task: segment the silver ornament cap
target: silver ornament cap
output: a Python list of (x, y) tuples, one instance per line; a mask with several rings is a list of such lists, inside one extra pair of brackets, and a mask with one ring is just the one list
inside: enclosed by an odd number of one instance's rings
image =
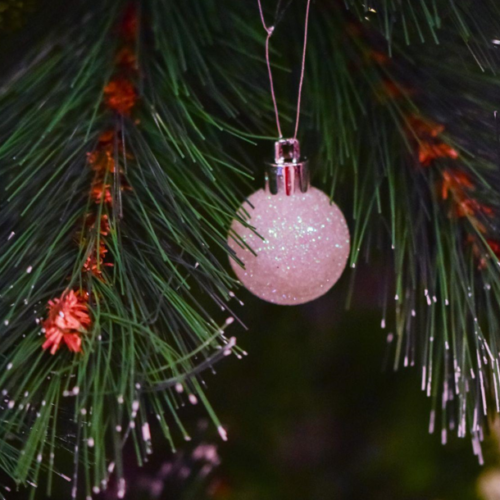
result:
[(283, 194), (290, 196), (299, 193), (306, 193), (309, 187), (310, 179), (308, 160), (302, 157), (300, 151), (300, 144), (298, 139), (281, 139), (275, 142), (275, 149), (274, 162), (267, 164), (266, 173), (266, 191), (272, 195)]

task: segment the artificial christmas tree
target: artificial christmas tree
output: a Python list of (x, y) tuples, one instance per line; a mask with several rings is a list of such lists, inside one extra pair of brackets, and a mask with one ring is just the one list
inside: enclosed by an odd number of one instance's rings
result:
[[(242, 354), (231, 331), (242, 292), (226, 261), (228, 254), (236, 267), (242, 263), (227, 233), (243, 199), (262, 185), (264, 155), (277, 140), (264, 51), (266, 40), (257, 1), (236, 2), (208, 0), (137, 2), (110, 0), (96, 4), (77, 0), (69, 2), (6, 3), (0, 26), (3, 39), (0, 141), (0, 283), (2, 416), (0, 422), (0, 468), (18, 484), (32, 486), (44, 481), (50, 494), (54, 474), (70, 478), (74, 496), (88, 497), (106, 487), (112, 474), (125, 495), (121, 452), (126, 442), (133, 442), (140, 463), (154, 450), (149, 426), (154, 419), (174, 448), (190, 436), (181, 423), (182, 405), (203, 403), (223, 440), (228, 434), (205, 397), (205, 374), (222, 357)], [(383, 326), (395, 325), (388, 336), (395, 366), (420, 366), (423, 390), (432, 398), (431, 430), (439, 429), (443, 443), (450, 433), (472, 438), (475, 453), (482, 459), (481, 445), (490, 415), (498, 411), (500, 384), (498, 335), (500, 235), (496, 221), (500, 209), (496, 110), (500, 9), (494, 1), (373, 2), (318, 0), (310, 4), (309, 30), (299, 139), (316, 168), (313, 177), (345, 213), (351, 234), (350, 276), (359, 260), (382, 260), (391, 264), (395, 276), (381, 275)], [(282, 123), (294, 129), (296, 88), (302, 87), (300, 64), (304, 50), (304, 15), (308, 1), (263, 3), (263, 13)], [(240, 214), (236, 218), (245, 231), (251, 231), (252, 219)], [(385, 317), (394, 305), (395, 319)]]

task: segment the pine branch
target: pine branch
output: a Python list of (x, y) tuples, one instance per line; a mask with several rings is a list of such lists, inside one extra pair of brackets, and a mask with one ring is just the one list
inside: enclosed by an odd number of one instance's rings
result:
[[(325, 142), (323, 155), (337, 167), (332, 174), (334, 186), (354, 185), (353, 214), (355, 221), (352, 261), (353, 268), (362, 252), (372, 255), (375, 246), (390, 256), (394, 268), (395, 332), (388, 335), (395, 357), (394, 368), (421, 364), (422, 388), (433, 400), (430, 428), (432, 433), (437, 425), (437, 411), (441, 407), (441, 440), (446, 443), (450, 430), (462, 437), (471, 435), (476, 453), (482, 461), (480, 445), (487, 424), (486, 413), (498, 411), (498, 340), (497, 335), (498, 231), (495, 223), (498, 213), (497, 141), (492, 113), (497, 93), (495, 73), (499, 61), (490, 35), (499, 17), (494, 4), (486, 1), (475, 11), (476, 4), (461, 4), (461, 10), (451, 12), (444, 1), (436, 7), (434, 19), (424, 16), (439, 36), (424, 45), (407, 45), (409, 34), (396, 31), (396, 19), (404, 20), (406, 4), (396, 12), (395, 6), (370, 6), (369, 18), (359, 22), (338, 8), (337, 13), (315, 20), (323, 26), (318, 33), (340, 33), (337, 37), (326, 38), (320, 35), (312, 45), (318, 52), (309, 59), (319, 62), (321, 53), (335, 54), (336, 64), (311, 67), (315, 89), (312, 104), (319, 103), (315, 113), (319, 131), (337, 130), (336, 139)], [(467, 36), (456, 27), (460, 15), (467, 19)], [(334, 190), (336, 199), (348, 204), (344, 188)], [(419, 17), (415, 16), (413, 29), (419, 31)], [(390, 41), (390, 59), (384, 38)]]
[[(79, 475), (87, 496), (106, 485), (113, 470), (124, 489), (121, 455), (124, 443), (132, 438), (140, 462), (150, 453), (149, 420), (152, 412), (174, 448), (178, 433), (189, 439), (180, 414), (184, 401), (202, 402), (224, 439), (226, 434), (204, 395), (204, 371), (227, 354), (240, 352), (224, 334), (214, 311), (227, 308), (235, 282), (225, 266), (227, 229), (253, 177), (255, 139), (273, 139), (272, 110), (262, 56), (262, 34), (253, 3), (181, 1), (136, 3), (137, 16), (129, 19), (135, 35), (125, 41), (123, 33), (126, 2), (76, 3), (68, 19), (36, 41), (22, 68), (15, 64), (0, 91), (0, 173), (2, 186), (0, 232), (1, 317), (0, 384), (6, 401), (0, 426), (0, 466), (19, 483), (36, 483), (48, 470), (50, 490), (54, 473), (71, 475), (76, 488)], [(450, 2), (380, 2), (366, 6), (353, 0), (346, 5), (318, 2), (312, 14), (306, 90), (310, 113), (303, 118), (304, 144), (318, 144), (319, 177), (352, 218), (352, 268), (361, 256), (388, 255), (395, 274), (385, 296), (395, 296), (394, 366), (421, 364), (422, 387), (433, 400), (432, 429), (440, 400), (443, 441), (453, 426), (461, 437), (471, 433), (477, 454), (488, 411), (498, 410), (500, 377), (497, 344), (500, 238), (495, 222), (499, 209), (496, 130), (490, 115), (495, 106), (497, 57), (492, 40), (500, 19), (496, 3)], [(42, 350), (47, 303), (59, 305), (70, 298), (81, 322), (69, 346), (81, 354), (60, 348), (53, 356)], [(300, 54), (302, 39), (298, 30), (289, 30), (290, 36), (274, 51), (279, 89), (284, 101), (295, 75), (283, 58)], [(301, 26), (302, 5), (285, 3), (274, 17), (282, 28), (292, 21)], [(67, 471), (59, 471), (54, 457), (73, 457)], [(285, 102), (280, 102), (284, 123), (293, 115)]]
[[(2, 297), (3, 339), (0, 382), (8, 402), (0, 437), (1, 451), (9, 452), (8, 436), (17, 436), (15, 447), (23, 456), (9, 473), (20, 483), (37, 482), (42, 468), (57, 472), (53, 456), (67, 450), (75, 456), (74, 488), (78, 472), (83, 470), (86, 496), (105, 484), (113, 467), (121, 475), (121, 451), (129, 437), (136, 443), (139, 462), (151, 451), (147, 408), (154, 411), (168, 440), (173, 440), (172, 421), (186, 438), (190, 438), (178, 415), (183, 400), (202, 401), (224, 440), (227, 436), (203, 392), (202, 372), (223, 356), (238, 350), (213, 318), (213, 307), (199, 298), (201, 292), (223, 309), (234, 282), (213, 254), (214, 248), (226, 252), (225, 229), (241, 199), (228, 174), (240, 171), (229, 154), (220, 154), (222, 136), (243, 137), (249, 134), (215, 114), (222, 110), (230, 120), (239, 114), (238, 106), (251, 102), (224, 72), (231, 90), (223, 92), (212, 74), (223, 71), (222, 60), (234, 60), (234, 70), (245, 67), (247, 74), (256, 62), (241, 61), (241, 53), (222, 45), (220, 57), (212, 61), (207, 11), (210, 6), (196, 7), (193, 23), (185, 24), (186, 6), (168, 6), (168, 12), (138, 11), (139, 33), (134, 52), (122, 45), (116, 31), (125, 7), (112, 2), (88, 17), (65, 35), (66, 46), (57, 44), (12, 86), (7, 86), (0, 105), (7, 112), (0, 151), (7, 188), (2, 237), (7, 243), (0, 264), (5, 281)], [(48, 299), (70, 318), (69, 299), (80, 309), (86, 331), (72, 333), (70, 349), (83, 353), (66, 352), (57, 344), (47, 344), (55, 356), (42, 351), (40, 327)], [(182, 48), (163, 37), (181, 27), (192, 30), (192, 44)], [(184, 73), (194, 68), (195, 86), (185, 83)], [(137, 77), (123, 69), (123, 60), (137, 66)], [(11, 104), (18, 88), (24, 88), (23, 103)], [(218, 30), (221, 19), (212, 17)]]

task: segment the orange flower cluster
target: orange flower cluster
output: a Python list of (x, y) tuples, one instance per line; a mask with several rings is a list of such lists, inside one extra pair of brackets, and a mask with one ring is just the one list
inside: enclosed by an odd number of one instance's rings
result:
[(87, 158), (89, 166), (95, 173), (91, 187), (91, 196), (95, 203), (99, 204), (103, 203), (108, 205), (112, 205), (111, 184), (107, 181), (111, 181), (111, 174), (114, 174), (116, 169), (115, 158), (115, 131), (109, 130), (100, 135), (99, 141), (95, 150), (87, 154)]
[(112, 199), (111, 190), (110, 192), (111, 185), (102, 183), (99, 180), (92, 183), (91, 191), (91, 195), (97, 204), (103, 203), (111, 206), (113, 200)]
[(437, 158), (446, 158), (457, 159), (459, 155), (455, 149), (439, 138), (444, 130), (444, 126), (422, 118), (418, 116), (411, 116), (408, 120), (408, 126), (410, 131), (414, 133), (418, 142), (418, 155), (419, 163), (423, 166), (430, 166)]
[(131, 2), (127, 7), (124, 14), (118, 30), (119, 35), (124, 41), (132, 43), (136, 41), (138, 30), (138, 24), (137, 11), (136, 6)]
[(443, 142), (434, 143), (426, 142), (421, 142), (419, 146), (419, 161), (423, 166), (427, 166), (431, 164), (435, 159), (440, 158), (446, 158), (457, 159), (459, 155), (456, 150), (449, 145)]
[(115, 169), (114, 148), (114, 137), (115, 135), (113, 130), (109, 130), (103, 133), (102, 133), (98, 140), (97, 148), (93, 151), (87, 154), (87, 158), (89, 165), (93, 171), (97, 173), (101, 176), (105, 176), (106, 172), (114, 173)]
[[(450, 196), (453, 200), (455, 204), (455, 214), (459, 217), (472, 217), (480, 213), (488, 216), (493, 214), (492, 208), (481, 204), (475, 199), (470, 197), (470, 191), (474, 191), (474, 186), (468, 174), (462, 171), (448, 169), (442, 173), (443, 178), (441, 188), (441, 195), (443, 200), (447, 200)], [(479, 222), (473, 221), (478, 229), (483, 233), (487, 231)]]
[[(475, 188), (474, 184), (471, 178), (466, 172), (452, 168), (448, 168), (442, 171), (442, 179), (440, 183), (441, 196), (443, 200), (451, 200), (453, 209), (450, 214), (460, 218), (467, 217), (476, 230), (483, 234), (487, 234), (487, 227), (479, 220), (478, 215), (493, 216), (493, 210), (488, 206), (481, 203), (470, 195)], [(411, 128), (419, 140), (419, 163), (426, 167), (432, 165), (437, 158), (447, 158), (455, 160), (459, 157), (458, 152), (448, 144), (438, 138), (444, 130), (443, 125), (413, 117), (409, 122)], [(472, 246), (472, 250), (479, 263), (479, 269), (485, 269), (489, 255), (485, 255), (477, 236), (470, 234), (466, 240)], [(500, 256), (500, 244), (492, 240), (486, 240), (495, 255)]]
[(91, 324), (91, 320), (88, 309), (87, 301), (72, 290), (63, 292), (60, 298), (56, 298), (48, 302), (48, 317), (43, 324), (46, 340), (42, 347), (44, 349), (50, 349), (50, 354), (55, 354), (63, 342), (69, 350), (76, 353), (82, 351), (81, 346), (81, 334), (86, 333)]
[[(452, 209), (449, 215), (461, 218), (467, 217), (476, 230), (483, 234), (487, 234), (487, 227), (479, 220), (478, 215), (493, 216), (493, 210), (488, 206), (481, 203), (470, 195), (475, 188), (472, 178), (465, 172), (454, 168), (447, 168), (441, 172), (440, 190), (442, 199), (452, 201)], [(437, 158), (448, 158), (454, 160), (458, 159), (459, 155), (457, 151), (448, 144), (438, 138), (444, 130), (443, 125), (427, 121), (417, 117), (410, 120), (411, 128), (419, 140), (419, 163), (426, 167), (432, 165)], [(480, 269), (485, 268), (488, 256), (485, 256), (477, 237), (471, 234), (467, 237), (467, 242), (472, 245), (472, 251), (478, 260)], [(500, 246), (488, 239), (488, 243), (492, 249)]]
[[(111, 191), (111, 185), (110, 181), (117, 168), (115, 158), (115, 143), (120, 144), (119, 140), (115, 139), (115, 132), (111, 129), (101, 134), (97, 146), (95, 150), (87, 154), (87, 158), (90, 168), (95, 172), (91, 187), (91, 197), (96, 204), (103, 204), (110, 207), (113, 202), (113, 197)], [(100, 219), (99, 230), (101, 237), (99, 242), (87, 258), (83, 266), (83, 272), (90, 272), (97, 278), (102, 279), (102, 266), (112, 266), (113, 264), (105, 261), (107, 250), (104, 236), (108, 236), (110, 229), (108, 214), (103, 214)], [(92, 214), (87, 217), (86, 226), (90, 229), (96, 229), (97, 215)]]
[(113, 110), (122, 115), (129, 115), (132, 109), (136, 104), (138, 96), (134, 85), (126, 78), (119, 76), (109, 82), (104, 89), (104, 102), (109, 109)]
[(83, 266), (83, 272), (90, 272), (96, 277), (102, 280), (102, 266), (108, 266), (112, 267), (114, 265), (109, 262), (105, 262), (105, 258), (108, 251), (105, 245), (104, 241), (100, 240), (97, 250), (97, 252), (95, 248), (88, 257)]
[[(475, 187), (471, 178), (466, 172), (452, 168), (448, 168), (442, 171), (442, 179), (440, 183), (441, 196), (443, 200), (451, 199), (453, 206), (452, 215), (459, 217), (468, 217), (471, 222), (480, 232), (485, 233), (486, 229), (477, 218), (479, 214), (491, 216), (493, 212), (490, 207), (482, 204), (470, 196)], [(418, 157), (420, 165), (427, 167), (432, 165), (438, 158), (458, 159), (459, 153), (452, 147), (439, 138), (444, 130), (444, 126), (417, 116), (413, 116), (408, 119), (408, 127), (418, 141)]]
[[(123, 42), (115, 58), (116, 70), (114, 76), (103, 89), (103, 101), (106, 108), (122, 116), (129, 116), (138, 99), (138, 95), (133, 79), (137, 70), (137, 64), (134, 49), (138, 25), (136, 11), (131, 3), (125, 14), (117, 32)], [(55, 354), (63, 342), (71, 352), (81, 352), (82, 336), (91, 326), (88, 304), (88, 298), (73, 290), (66, 290), (61, 297), (48, 301), (48, 317), (43, 324), (46, 340), (43, 345), (42, 349), (50, 349), (51, 354)], [(89, 194), (96, 204), (112, 207), (113, 202), (112, 189), (117, 170), (120, 176), (122, 190), (126, 184), (116, 159), (116, 151), (124, 150), (124, 146), (121, 142), (119, 130), (106, 130), (99, 138), (96, 148), (87, 155), (88, 163), (94, 174)], [(108, 249), (105, 241), (111, 229), (107, 213), (98, 216), (95, 210), (86, 215), (83, 231), (98, 231), (100, 237), (96, 238), (96, 245), (82, 266), (82, 272), (91, 274), (99, 279), (103, 279), (102, 268), (114, 265), (106, 260)], [(88, 241), (84, 236), (82, 241)]]
[(381, 83), (375, 90), (376, 95), (378, 99), (381, 103), (385, 103), (392, 100), (399, 98), (403, 96), (407, 96), (413, 94), (411, 90), (397, 83), (393, 80), (386, 78)]
[[(478, 269), (485, 269), (488, 261), (490, 257), (490, 254), (485, 254), (483, 246), (479, 243), (477, 236), (469, 235), (467, 239), (468, 243), (471, 245), (472, 251), (478, 262)], [(495, 256), (500, 260), (500, 243), (492, 239), (486, 239), (486, 243)]]
[[(486, 236), (487, 229), (478, 216), (493, 216), (493, 210), (488, 206), (481, 203), (471, 195), (475, 188), (473, 181), (467, 173), (451, 166), (448, 166), (440, 171), (442, 178), (437, 185), (443, 200), (449, 200), (452, 207), (449, 215), (461, 218), (467, 217), (476, 230)], [(455, 160), (459, 159), (459, 152), (442, 138), (445, 127), (421, 116), (410, 114), (406, 117), (406, 126), (409, 139), (415, 143), (415, 147), (418, 154), (418, 164), (423, 167), (430, 167), (439, 159)], [(406, 98), (415, 93), (415, 89), (406, 88), (390, 76), (390, 72), (384, 69), (380, 85), (374, 89), (376, 98), (383, 104), (389, 101)], [(392, 60), (383, 52), (367, 47), (362, 54), (364, 63), (386, 67), (392, 64)], [(484, 247), (477, 236), (470, 234), (467, 240), (478, 259), (480, 269), (485, 266), (489, 255), (484, 255)], [(358, 38), (362, 36), (363, 31), (362, 25), (358, 23), (349, 23), (346, 32), (351, 37)], [(491, 239), (485, 239), (491, 250), (500, 260), (500, 243)], [(368, 44), (362, 44), (363, 48)]]
[[(477, 216), (482, 215), (490, 217), (494, 214), (492, 208), (479, 202), (470, 196), (470, 192), (474, 190), (474, 185), (470, 178), (465, 172), (454, 170), (448, 170), (443, 172), (443, 177), (441, 189), (441, 193), (443, 200), (447, 200), (449, 197), (453, 199), (455, 210), (455, 215), (459, 217), (467, 217), (476, 230), (485, 235), (488, 233), (487, 229)], [(484, 252), (484, 247), (477, 235), (471, 233), (467, 238), (467, 242), (471, 245), (472, 251), (477, 259), (479, 269), (484, 269), (490, 256)], [(487, 238), (486, 242), (494, 254), (500, 259), (500, 243)]]
[(138, 94), (131, 77), (137, 70), (137, 65), (136, 56), (134, 50), (134, 45), (137, 35), (138, 29), (137, 14), (135, 9), (132, 5), (127, 10), (121, 23), (119, 33), (124, 43), (118, 52), (115, 58), (115, 63), (117, 67), (117, 71), (115, 75), (104, 88), (104, 103), (110, 110), (114, 111), (123, 116), (129, 116), (137, 102)]
[(126, 46), (119, 50), (115, 59), (115, 62), (118, 67), (132, 71), (137, 71), (137, 65), (135, 53), (133, 51), (130, 46)]
[[(138, 95), (134, 84), (131, 79), (137, 70), (136, 59), (133, 48), (137, 33), (137, 18), (135, 8), (132, 6), (127, 9), (118, 32), (123, 41), (123, 45), (119, 48), (115, 60), (117, 68), (116, 74), (103, 89), (104, 103), (107, 108), (123, 116), (129, 116), (137, 101)], [(109, 207), (113, 205), (112, 184), (113, 178), (117, 171), (122, 174), (116, 159), (116, 150), (124, 150), (119, 132), (112, 130), (107, 130), (99, 137), (96, 149), (87, 155), (89, 166), (94, 172), (90, 195), (97, 205), (103, 204)], [(100, 223), (100, 232), (103, 237), (89, 256), (83, 266), (83, 271), (91, 273), (98, 278), (102, 279), (102, 266), (112, 266), (113, 264), (105, 261), (107, 252), (105, 237), (109, 232), (109, 221), (106, 215), (102, 215)], [(126, 189), (126, 183), (121, 178), (120, 189)], [(95, 225), (95, 219), (91, 224), (92, 229)]]
[(464, 172), (460, 171), (455, 171), (449, 170), (443, 172), (443, 179), (441, 193), (443, 201), (447, 199), (450, 193), (456, 196), (457, 193), (459, 193), (461, 198), (465, 190), (470, 190), (474, 188), (472, 181), (470, 179), (469, 175)]
[[(109, 219), (107, 214), (103, 214), (100, 219), (99, 227), (99, 231), (100, 235), (104, 236), (108, 236), (110, 231)], [(97, 214), (88, 214), (85, 226), (92, 230), (96, 229)]]
[[(487, 239), (486, 241), (491, 250), (498, 259), (500, 259), (500, 243), (497, 241), (491, 239)], [(483, 256), (482, 262), (485, 262), (486, 258), (486, 257)], [(484, 266), (482, 267), (485, 267), (485, 263)]]

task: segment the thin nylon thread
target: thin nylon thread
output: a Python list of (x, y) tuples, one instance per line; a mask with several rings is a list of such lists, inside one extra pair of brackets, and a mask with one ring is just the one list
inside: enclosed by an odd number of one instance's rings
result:
[[(275, 92), (269, 53), (269, 49), (270, 39), (274, 31), (274, 26), (269, 27), (266, 25), (262, 7), (261, 0), (257, 0), (261, 22), (267, 34), (265, 46), (266, 58), (270, 87), (271, 95), (273, 103), (278, 134), (280, 139), (283, 137), (280, 123), (278, 107)], [(294, 135), (294, 139), (297, 139), (300, 117), (301, 97), (305, 71), (305, 63), (308, 33), (308, 27), (310, 7), (311, 0), (307, 0), (305, 20), (305, 27), (303, 48), (301, 68), (301, 73), (299, 83), (295, 128)]]

